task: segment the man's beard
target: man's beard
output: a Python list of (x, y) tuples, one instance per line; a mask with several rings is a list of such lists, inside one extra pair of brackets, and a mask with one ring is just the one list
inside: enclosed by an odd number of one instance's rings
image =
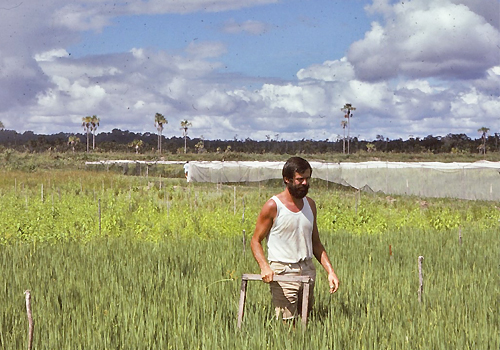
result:
[(293, 183), (289, 182), (287, 183), (287, 187), (291, 195), (295, 198), (300, 199), (304, 198), (307, 194), (308, 193), (309, 185), (294, 185)]

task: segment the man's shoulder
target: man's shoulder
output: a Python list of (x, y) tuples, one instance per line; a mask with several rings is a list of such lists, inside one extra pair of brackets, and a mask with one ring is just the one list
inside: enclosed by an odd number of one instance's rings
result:
[[(272, 197), (268, 199), (264, 205), (264, 207), (272, 208), (276, 208), (277, 206), (277, 201), (276, 203), (277, 196), (272, 196)], [(278, 199), (279, 201), (279, 198)]]
[(274, 218), (277, 212), (277, 203), (272, 199), (274, 198), (269, 198), (271, 199), (268, 199), (262, 208), (261, 213), (261, 215), (263, 215), (270, 218)]

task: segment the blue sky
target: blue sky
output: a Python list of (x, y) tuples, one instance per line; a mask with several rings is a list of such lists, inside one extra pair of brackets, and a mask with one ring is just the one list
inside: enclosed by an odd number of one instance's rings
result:
[(98, 132), (116, 128), (138, 132), (155, 132), (154, 117), (156, 112), (164, 114), (169, 123), (163, 132), (167, 136), (180, 136), (180, 121), (186, 119), (193, 123), (188, 135), (210, 139), (265, 139), (270, 135), (283, 139), (336, 139), (343, 135), (341, 106), (350, 102), (358, 108), (351, 122), (351, 135), (370, 140), (379, 135), (393, 139), (427, 135), (444, 136), (449, 133), (465, 133), (474, 138), (479, 136), (477, 130), (485, 125), (491, 133), (500, 132), (500, 4), (498, 0), (416, 0), (409, 1), (371, 0), (330, 1), (322, 0), (139, 0), (119, 1), (97, 0), (41, 0), (32, 5), (22, 1), (6, 0), (0, 11), (0, 82), (0, 119), (7, 129), (40, 133), (83, 132), (80, 119), (87, 115), (96, 115), (102, 120)]
[[(105, 28), (101, 32), (87, 31), (83, 33), (81, 41), (67, 48), (68, 52), (77, 57), (115, 53), (128, 51), (135, 47), (142, 47), (181, 53), (189, 43), (217, 41), (225, 43), (228, 51), (217, 59), (224, 63), (224, 72), (241, 73), (257, 77), (272, 77), (295, 81), (297, 70), (315, 63), (324, 61), (326, 57), (342, 57), (353, 41), (362, 39), (365, 32), (370, 29), (370, 23), (363, 9), (367, 1), (299, 1), (295, 0), (223, 12), (198, 12), (183, 14), (170, 14), (126, 16), (114, 18), (111, 25)], [(233, 23), (237, 26), (248, 21), (262, 23), (262, 32), (252, 33), (242, 31), (226, 32), (224, 27)]]

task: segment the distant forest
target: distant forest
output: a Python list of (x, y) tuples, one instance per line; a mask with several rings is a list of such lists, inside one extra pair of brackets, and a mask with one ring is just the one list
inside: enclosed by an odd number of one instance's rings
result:
[[(416, 137), (405, 140), (399, 139), (391, 140), (380, 135), (373, 141), (360, 140), (354, 137), (332, 141), (328, 140), (315, 140), (305, 139), (294, 141), (271, 139), (260, 141), (250, 139), (216, 140), (205, 140), (200, 138), (180, 137), (161, 137), (161, 149), (164, 154), (173, 154), (184, 153), (186, 147), (187, 153), (200, 153), (209, 152), (218, 153), (229, 152), (295, 154), (303, 153), (316, 154), (333, 152), (344, 153), (356, 153), (360, 151), (369, 152), (418, 153), (422, 152), (441, 153), (477, 153), (500, 152), (500, 134), (496, 132), (492, 135), (484, 134), (476, 139), (472, 139), (465, 134), (449, 134), (445, 136), (434, 136), (430, 135), (423, 138)], [(18, 151), (39, 152), (53, 151), (62, 152), (85, 152), (87, 148), (87, 134), (61, 133), (49, 135), (39, 135), (30, 131), (19, 133), (13, 130), (0, 130), (0, 149), (13, 149)], [(156, 152), (158, 148), (158, 133), (136, 133), (125, 130), (114, 129), (109, 133), (102, 132), (95, 135), (95, 147), (93, 141), (93, 134), (89, 138), (89, 149), (98, 152), (121, 152), (144, 153)]]

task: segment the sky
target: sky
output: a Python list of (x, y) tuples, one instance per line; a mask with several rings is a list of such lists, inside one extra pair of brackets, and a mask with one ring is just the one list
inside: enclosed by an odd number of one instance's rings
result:
[[(180, 122), (187, 119), (192, 125), (187, 132), (190, 138), (218, 139), (337, 140), (346, 133), (364, 140), (372, 140), (379, 136), (390, 139), (465, 134), (472, 138), (480, 138), (479, 128), (488, 127), (490, 134), (500, 133), (500, 0), (494, 0), (223, 0), (0, 0), (0, 120), (7, 129), (40, 134), (83, 133), (82, 117), (94, 115), (101, 119), (97, 133), (118, 129), (141, 133), (156, 133), (154, 115), (162, 113), (168, 122), (163, 131), (166, 137), (181, 137)], [(346, 120), (341, 109), (348, 102), (355, 108), (347, 131), (340, 123)]]

